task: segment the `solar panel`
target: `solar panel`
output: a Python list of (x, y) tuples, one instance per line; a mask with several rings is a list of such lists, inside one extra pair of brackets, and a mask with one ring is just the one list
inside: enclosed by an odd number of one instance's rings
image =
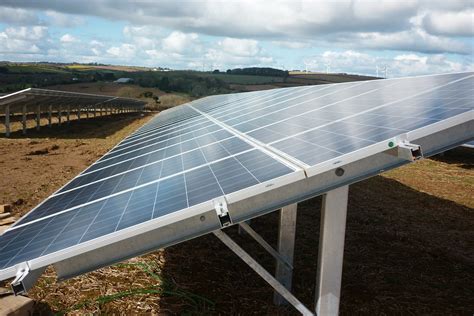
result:
[[(443, 75), (288, 88), (208, 97), (164, 111), (124, 140), (75, 178), (22, 218), (0, 237), (0, 280), (14, 276), (20, 265), (25, 262), (38, 269), (54, 263), (60, 277), (68, 277), (215, 230), (227, 224), (216, 210), (216, 203), (228, 204), (229, 222), (234, 223), (254, 217), (282, 206), (320, 194), (332, 188), (353, 182), (408, 162), (391, 152), (402, 142), (417, 141), (428, 155), (459, 145), (473, 138), (474, 78), (473, 72)], [(334, 175), (334, 169), (342, 167), (346, 173)]]
[(5, 105), (10, 106), (10, 112), (21, 112), (25, 106), (29, 112), (35, 112), (38, 105), (43, 106), (50, 106), (55, 110), (63, 107), (64, 111), (68, 106), (71, 111), (89, 107), (100, 106), (120, 109), (129, 107), (139, 109), (143, 109), (146, 102), (130, 98), (72, 92), (61, 91), (33, 88), (30, 88), (0, 96), (0, 113), (5, 113)]
[(463, 147), (474, 148), (474, 141), (470, 141), (472, 142), (468, 142), (462, 146), (465, 146)]

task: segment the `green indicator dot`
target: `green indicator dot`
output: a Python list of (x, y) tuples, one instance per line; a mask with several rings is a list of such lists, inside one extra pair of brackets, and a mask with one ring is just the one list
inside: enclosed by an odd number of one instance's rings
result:
[(394, 146), (394, 142), (392, 141), (391, 140), (388, 144), (389, 147), (393, 147)]

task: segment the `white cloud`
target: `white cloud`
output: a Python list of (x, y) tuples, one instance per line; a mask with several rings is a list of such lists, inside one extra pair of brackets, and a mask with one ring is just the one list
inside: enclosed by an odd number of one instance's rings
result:
[(361, 33), (356, 35), (357, 47), (362, 47), (376, 49), (402, 50), (407, 51), (427, 53), (447, 53), (468, 54), (472, 54), (472, 48), (468, 45), (460, 41), (457, 41), (450, 38), (434, 36), (421, 29), (412, 29), (412, 30), (388, 34), (376, 32), (372, 33)]
[(40, 52), (42, 48), (48, 41), (48, 32), (47, 27), (37, 26), (33, 27), (8, 27), (2, 32), (0, 32), (0, 53), (7, 54), (7, 53), (22, 54), (36, 54)]
[(16, 40), (25, 40), (36, 41), (42, 39), (44, 39), (48, 34), (48, 28), (46, 27), (38, 26), (35, 26), (31, 27), (9, 27), (5, 29), (4, 33), (10, 38)]
[(126, 60), (135, 57), (136, 53), (136, 47), (130, 44), (122, 44), (119, 46), (115, 46), (111, 47), (105, 51), (111, 56), (111, 57), (120, 59), (121, 60)]
[(283, 47), (284, 48), (297, 49), (308, 48), (312, 46), (313, 45), (309, 42), (295, 41), (272, 41), (271, 43), (277, 46)]
[[(455, 62), (440, 54), (431, 54), (427, 55), (417, 54), (400, 54), (391, 58), (375, 56), (370, 54), (351, 50), (345, 51), (325, 51), (324, 53), (314, 56), (305, 58), (308, 65), (308, 70), (325, 72), (326, 68), (326, 64), (329, 64), (331, 72), (341, 72), (356, 73), (370, 75), (376, 75), (376, 68), (383, 69), (386, 65), (388, 77), (395, 77), (426, 74), (471, 71), (474, 69), (473, 64), (464, 64), (460, 62)], [(382, 75), (381, 71), (378, 75)]]
[(170, 1), (151, 2), (147, 1), (119, 2), (95, 0), (89, 0), (86, 6), (76, 1), (56, 2), (3, 0), (3, 6), (48, 10), (64, 13), (74, 13), (83, 15), (98, 16), (108, 19), (127, 21), (136, 25), (158, 25), (181, 31), (185, 33), (198, 33), (218, 36), (248, 38), (253, 37), (275, 37), (284, 38), (289, 36), (301, 38), (308, 38), (313, 36), (339, 32), (400, 31), (406, 28), (411, 17), (415, 16), (422, 5), (420, 1), (412, 0), (397, 1), (387, 0), (374, 2), (374, 0), (302, 1), (263, 0), (259, 1), (246, 0), (236, 1), (219, 1), (205, 0), (182, 3)]
[(70, 28), (79, 26), (85, 23), (84, 18), (82, 17), (69, 14), (65, 14), (50, 10), (49, 10), (45, 12), (45, 14), (48, 18), (48, 22), (53, 25), (61, 27), (65, 27)]
[(91, 40), (89, 44), (94, 47), (103, 47), (105, 46), (104, 43), (100, 42), (96, 40)]
[(404, 55), (399, 55), (395, 57), (391, 63), (391, 68), (394, 73), (399, 75), (401, 74), (405, 75), (442, 73), (466, 71), (472, 70), (472, 66), (467, 66), (460, 63), (451, 61), (442, 55), (436, 55), (422, 56), (414, 54), (408, 54)]
[(223, 69), (227, 67), (231, 68), (238, 67), (261, 66), (269, 66), (274, 63), (274, 59), (270, 56), (259, 46), (258, 41), (246, 39), (225, 38), (217, 43), (218, 44), (208, 49), (205, 55), (205, 60), (209, 69)]
[(223, 52), (231, 55), (243, 57), (251, 57), (255, 56), (261, 52), (261, 49), (258, 44), (256, 40), (243, 39), (229, 38), (224, 38), (223, 40), (218, 42), (218, 44)]
[[(189, 67), (201, 69), (204, 63), (205, 69), (253, 66), (285, 66), (293, 68), (314, 50), (327, 50), (327, 54), (318, 54), (318, 62), (311, 62), (309, 67), (315, 67), (324, 72), (328, 58), (334, 60), (331, 69), (340, 71), (374, 72), (373, 62), (395, 65), (411, 74), (408, 64), (418, 71), (425, 71), (426, 67), (432, 67), (432, 72), (448, 69), (465, 69), (473, 64), (473, 25), (474, 1), (458, 0), (341, 0), (333, 1), (325, 0), (301, 1), (269, 0), (214, 1), (210, 0), (190, 1), (185, 4), (173, 1), (118, 1), (89, 0), (86, 5), (78, 1), (32, 1), (2, 0), (0, 6), (0, 22), (9, 25), (0, 32), (0, 58), (5, 59), (17, 54), (16, 59), (26, 58), (27, 54), (35, 54), (36, 58), (84, 61), (94, 59), (104, 62), (167, 66), (179, 68)], [(97, 23), (90, 16), (102, 17), (101, 23), (125, 23), (121, 36), (109, 28), (99, 28), (97, 34), (91, 34), (89, 27), (75, 32), (62, 29), (61, 33), (53, 38), (48, 33), (46, 25), (55, 25), (63, 28), (80, 27), (88, 23)], [(72, 50), (67, 47), (79, 39), (81, 43)], [(375, 57), (396, 54), (399, 59)]]
[(60, 42), (66, 44), (74, 43), (80, 41), (77, 38), (69, 34), (64, 34), (64, 35), (60, 37)]
[(178, 31), (174, 31), (168, 36), (162, 40), (162, 47), (164, 51), (172, 53), (182, 54), (186, 51), (196, 49), (198, 45), (198, 35), (194, 33), (186, 34)]
[(158, 47), (163, 36), (161, 29), (155, 26), (136, 26), (128, 25), (124, 27), (122, 32), (126, 40), (131, 43), (144, 50), (154, 49)]
[(429, 33), (438, 35), (457, 36), (474, 36), (474, 10), (465, 10), (467, 11), (455, 12), (433, 12), (429, 13), (424, 17), (423, 22), (423, 26)]
[(23, 25), (36, 25), (41, 24), (36, 14), (28, 10), (22, 9), (18, 9), (6, 7), (2, 7), (0, 10), (0, 23), (8, 24)]

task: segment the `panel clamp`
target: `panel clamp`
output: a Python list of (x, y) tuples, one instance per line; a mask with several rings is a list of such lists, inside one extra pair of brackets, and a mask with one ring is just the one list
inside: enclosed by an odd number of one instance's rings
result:
[(215, 209), (220, 222), (222, 227), (226, 227), (231, 225), (232, 221), (227, 207), (227, 202), (224, 196), (213, 200), (214, 206)]
[(22, 262), (16, 267), (18, 267), (15, 279), (11, 283), (11, 289), (15, 295), (26, 294), (29, 289), (31, 289), (43, 272), (44, 272), (45, 268), (42, 268), (38, 270), (31, 270), (27, 262)]
[(407, 141), (403, 141), (398, 144), (398, 157), (410, 161), (415, 161), (420, 159), (423, 158), (423, 153), (420, 145), (413, 144)]
[(399, 158), (410, 161), (412, 162), (423, 158), (423, 153), (422, 149), (420, 145), (412, 144), (407, 138), (407, 134), (402, 134), (397, 137), (389, 142), (388, 145), (390, 148), (386, 153)]

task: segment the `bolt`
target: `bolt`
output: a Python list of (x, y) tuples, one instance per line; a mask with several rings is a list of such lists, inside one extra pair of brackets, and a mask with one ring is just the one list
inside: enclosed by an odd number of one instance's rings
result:
[(344, 174), (345, 170), (342, 168), (340, 167), (335, 170), (335, 174), (340, 177), (341, 176)]

